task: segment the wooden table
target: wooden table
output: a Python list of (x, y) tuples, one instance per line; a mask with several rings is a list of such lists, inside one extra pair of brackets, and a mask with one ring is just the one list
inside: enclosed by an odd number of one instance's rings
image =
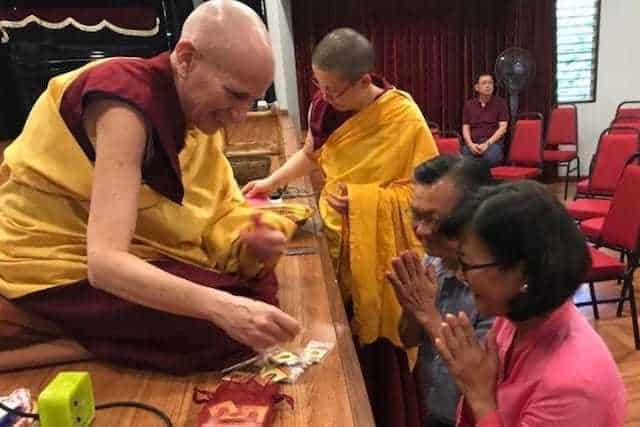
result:
[[(317, 214), (297, 234), (290, 246), (310, 248), (315, 253), (285, 256), (277, 268), (280, 285), (279, 295), (282, 308), (300, 321), (305, 329), (295, 343), (301, 346), (311, 339), (333, 342), (336, 346), (321, 364), (310, 367), (295, 384), (283, 386), (283, 392), (293, 397), (295, 405), (293, 410), (283, 404), (277, 412), (276, 426), (341, 426), (374, 426), (372, 415), (340, 294), (329, 258), (326, 243), (321, 233), (321, 224)], [(214, 390), (221, 376), (212, 372), (180, 377), (121, 368), (99, 362), (86, 362), (10, 373), (0, 374), (0, 396), (18, 387), (27, 387), (35, 397), (58, 372), (74, 370), (89, 371), (92, 378), (96, 403), (126, 400), (135, 400), (156, 406), (167, 414), (176, 426), (192, 426), (201, 407), (192, 402), (193, 388)], [(141, 410), (126, 409), (108, 409), (97, 413), (93, 427), (153, 426), (163, 425), (156, 417)], [(282, 129), (288, 141), (287, 148), (288, 153), (296, 149), (297, 133), (289, 121), (284, 120)], [(312, 191), (308, 177), (293, 183), (296, 187)], [(315, 205), (314, 196), (298, 200)]]

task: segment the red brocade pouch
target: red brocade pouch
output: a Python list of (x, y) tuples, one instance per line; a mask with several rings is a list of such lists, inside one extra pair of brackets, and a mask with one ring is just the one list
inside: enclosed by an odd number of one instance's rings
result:
[(199, 414), (196, 427), (268, 427), (272, 425), (275, 417), (275, 405), (284, 400), (293, 408), (293, 399), (289, 396), (280, 393), (280, 384), (272, 383), (262, 384), (252, 378), (245, 382), (225, 381), (213, 392), (195, 389), (193, 399), (197, 403), (206, 403)]

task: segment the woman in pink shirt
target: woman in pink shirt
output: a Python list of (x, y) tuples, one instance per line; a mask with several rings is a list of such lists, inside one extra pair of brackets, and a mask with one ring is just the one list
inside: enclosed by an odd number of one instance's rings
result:
[(480, 345), (467, 318), (463, 313), (447, 316), (436, 344), (463, 395), (459, 404), (457, 427), (477, 426), (534, 427), (540, 426), (571, 427), (615, 427), (623, 425), (625, 413), (625, 388), (615, 363), (605, 343), (570, 301), (591, 261), (584, 239), (558, 200), (540, 184), (528, 181), (516, 183), (507, 183), (479, 193), (474, 199), (463, 203), (449, 221), (464, 226), (459, 261), (466, 280), (473, 291), (478, 312), (487, 316), (497, 316), (494, 325), (487, 337), (487, 346)]

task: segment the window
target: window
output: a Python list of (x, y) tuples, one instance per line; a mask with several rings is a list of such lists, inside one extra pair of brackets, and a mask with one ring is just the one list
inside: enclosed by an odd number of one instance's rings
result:
[(557, 44), (556, 71), (556, 95), (558, 103), (581, 102), (594, 102), (596, 90), (598, 40), (600, 8), (600, 0), (557, 0), (556, 7), (556, 40)]

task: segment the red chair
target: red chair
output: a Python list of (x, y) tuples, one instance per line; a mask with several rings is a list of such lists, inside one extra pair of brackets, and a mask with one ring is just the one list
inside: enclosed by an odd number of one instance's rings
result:
[(514, 127), (513, 134), (505, 166), (498, 166), (491, 169), (491, 173), (494, 179), (501, 180), (511, 180), (530, 179), (535, 178), (542, 173), (543, 149), (543, 116), (539, 113), (520, 113), (517, 118)]
[(624, 101), (619, 104), (616, 109), (616, 113), (612, 123), (636, 122), (640, 122), (640, 101), (636, 100), (630, 101)]
[[(546, 136), (545, 149), (543, 152), (543, 162), (566, 167), (564, 198), (567, 199), (568, 193), (569, 176), (571, 172), (576, 172), (576, 181), (580, 181), (580, 159), (578, 155), (578, 129), (577, 108), (573, 103), (560, 106), (555, 106), (552, 111), (550, 117)], [(572, 147), (568, 149), (560, 149), (561, 146)], [(576, 163), (572, 169), (571, 167), (572, 161)]]
[(611, 123), (610, 127), (613, 128), (628, 127), (640, 130), (640, 101), (635, 100), (633, 101), (625, 101), (620, 103), (617, 107), (615, 116)]
[[(640, 158), (640, 153), (629, 159), (624, 168), (622, 177), (613, 197), (610, 211), (603, 221), (602, 230), (596, 244), (620, 251), (627, 259), (627, 264), (604, 252), (594, 247), (590, 246), (592, 265), (584, 280), (589, 283), (591, 301), (577, 303), (578, 306), (591, 305), (593, 309), (594, 317), (599, 320), (598, 303), (618, 303), (617, 316), (621, 317), (624, 302), (629, 300), (630, 306), (635, 348), (640, 350), (640, 338), (633, 280), (634, 273), (639, 264), (640, 250), (640, 214), (640, 198), (637, 193), (640, 188), (640, 166), (637, 162)], [(607, 299), (597, 299), (594, 286), (594, 282), (609, 281), (612, 280), (622, 280), (622, 286), (620, 297)]]
[(575, 219), (579, 221), (589, 220), (588, 219), (606, 216), (611, 206), (611, 201), (607, 199), (587, 198), (579, 199), (565, 203), (565, 206), (569, 214)]
[(621, 121), (615, 121), (611, 123), (610, 128), (618, 130), (618, 129), (622, 130), (628, 128), (632, 128), (638, 130), (640, 130), (640, 120), (625, 120)]
[(438, 137), (435, 137), (435, 141), (438, 148), (439, 153), (442, 154), (454, 155), (459, 156), (461, 153), (461, 137), (459, 133), (455, 131), (446, 131), (441, 133)]
[(601, 236), (605, 217), (598, 217), (585, 220), (580, 222), (579, 227), (581, 231), (589, 241), (599, 241)]
[(592, 159), (590, 166), (589, 178), (581, 181), (577, 184), (575, 198), (603, 197), (608, 198), (612, 197), (627, 159), (631, 156), (640, 151), (640, 130), (625, 127), (616, 129), (608, 128), (601, 133), (596, 151)]
[[(566, 208), (571, 216), (580, 222), (579, 226), (584, 235), (591, 241), (596, 242), (600, 239), (605, 218), (609, 211), (612, 201), (608, 199), (602, 199), (589, 198), (585, 199), (580, 199), (566, 203)], [(638, 164), (638, 156), (640, 153), (636, 153), (628, 159), (626, 164)]]

